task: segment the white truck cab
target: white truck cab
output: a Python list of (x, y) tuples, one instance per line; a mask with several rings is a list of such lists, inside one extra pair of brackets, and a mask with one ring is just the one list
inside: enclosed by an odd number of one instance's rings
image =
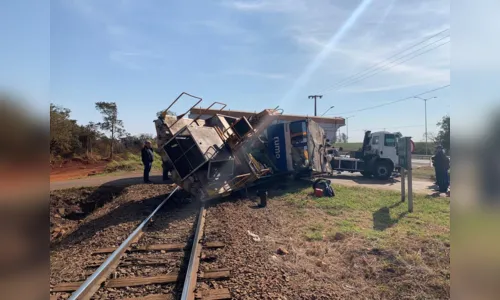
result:
[(384, 131), (380, 131), (382, 132), (377, 132), (371, 133), (370, 145), (369, 149), (365, 153), (376, 155), (381, 159), (387, 159), (391, 161), (396, 168), (398, 163), (397, 146), (397, 139), (394, 133)]
[(387, 179), (391, 176), (393, 171), (398, 168), (397, 141), (396, 134), (384, 131), (377, 132), (366, 131), (362, 148), (358, 151), (353, 151), (350, 153), (350, 157), (334, 157), (331, 162), (332, 169), (337, 171), (360, 172), (363, 176), (368, 177), (374, 176), (379, 179)]

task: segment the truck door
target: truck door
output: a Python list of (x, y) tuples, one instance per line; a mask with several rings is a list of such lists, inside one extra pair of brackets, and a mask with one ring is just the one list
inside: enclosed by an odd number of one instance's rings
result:
[(396, 145), (396, 136), (393, 134), (387, 133), (380, 137), (384, 139), (380, 141), (380, 154), (379, 154), (381, 158), (387, 158), (393, 161), (394, 165), (398, 165), (398, 159)]

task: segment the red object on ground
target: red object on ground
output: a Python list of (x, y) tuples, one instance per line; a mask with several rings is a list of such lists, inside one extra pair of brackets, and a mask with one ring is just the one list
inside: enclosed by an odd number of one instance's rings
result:
[(322, 197), (324, 194), (323, 190), (318, 188), (316, 188), (314, 194), (316, 197)]

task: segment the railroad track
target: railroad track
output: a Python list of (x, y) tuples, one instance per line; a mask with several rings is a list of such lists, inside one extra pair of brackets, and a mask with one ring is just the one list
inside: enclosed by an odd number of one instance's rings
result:
[[(70, 300), (82, 299), (105, 299), (110, 296), (100, 291), (105, 290), (132, 289), (136, 287), (146, 287), (150, 285), (172, 285), (176, 287), (169, 293), (150, 293), (145, 289), (131, 297), (122, 297), (122, 299), (180, 299), (184, 300), (205, 299), (231, 299), (230, 290), (223, 288), (198, 290), (197, 286), (198, 282), (210, 280), (222, 280), (230, 277), (230, 270), (226, 269), (208, 270), (199, 273), (200, 262), (205, 259), (217, 259), (212, 256), (202, 256), (203, 249), (212, 249), (223, 248), (225, 244), (218, 242), (204, 242), (204, 233), (206, 214), (204, 203), (200, 207), (195, 224), (193, 239), (187, 243), (161, 244), (155, 244), (139, 245), (138, 243), (148, 232), (148, 226), (156, 214), (179, 188), (176, 188), (161, 202), (151, 214), (147, 216), (127, 238), (117, 247), (110, 247), (98, 249), (92, 253), (98, 255), (110, 255), (103, 261), (90, 263), (85, 267), (90, 270), (98, 268), (91, 273), (84, 275), (89, 275), (85, 281), (69, 282), (64, 282), (51, 287), (51, 299), (68, 299), (67, 293), (72, 293), (69, 297)], [(181, 252), (185, 253), (183, 257), (185, 263), (189, 254), (189, 259), (186, 264), (178, 263), (181, 267), (177, 271), (167, 272), (163, 270), (152, 276), (124, 276), (116, 272), (117, 268), (132, 268), (136, 270), (135, 275), (145, 269), (149, 271), (155, 267), (172, 265), (171, 260), (165, 258), (166, 252)], [(137, 253), (145, 253), (146, 257), (133, 257)], [(156, 254), (155, 257), (148, 257), (148, 254)], [(64, 297), (60, 293), (66, 293)]]

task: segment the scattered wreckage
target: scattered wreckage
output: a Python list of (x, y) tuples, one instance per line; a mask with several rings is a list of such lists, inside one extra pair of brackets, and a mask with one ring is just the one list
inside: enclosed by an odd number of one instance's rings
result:
[[(215, 114), (204, 119), (200, 118), (203, 113), (194, 118), (186, 117), (190, 110), (198, 105), (203, 99), (183, 92), (163, 112), (154, 122), (157, 133), (157, 144), (161, 151), (164, 172), (169, 171), (174, 182), (198, 200), (204, 201), (215, 198), (226, 196), (237, 190), (257, 184), (267, 178), (283, 175), (292, 175), (299, 178), (311, 178), (317, 175), (331, 173), (331, 155), (327, 153), (325, 131), (313, 120), (307, 119), (290, 122), (281, 122), (282, 109), (266, 109), (249, 117), (237, 118), (221, 114)], [(167, 113), (185, 95), (197, 100), (186, 112), (176, 116)], [(206, 110), (216, 105), (221, 106), (219, 113), (227, 106), (223, 103), (214, 102)]]

